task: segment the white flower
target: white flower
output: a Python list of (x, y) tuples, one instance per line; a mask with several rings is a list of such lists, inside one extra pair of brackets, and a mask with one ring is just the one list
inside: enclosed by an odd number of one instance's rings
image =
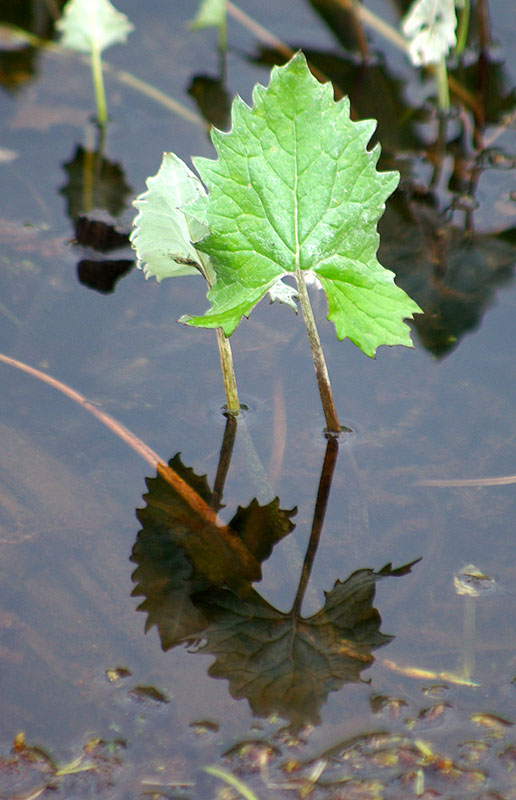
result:
[(409, 55), (413, 64), (417, 66), (438, 63), (448, 54), (450, 48), (456, 45), (455, 31), (457, 23), (454, 0), (415, 0), (404, 19), (402, 26), (403, 33), (409, 40)]

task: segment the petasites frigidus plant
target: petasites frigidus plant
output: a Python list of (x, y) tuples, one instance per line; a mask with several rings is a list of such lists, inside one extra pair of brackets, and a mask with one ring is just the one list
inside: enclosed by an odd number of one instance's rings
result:
[[(399, 173), (376, 171), (380, 148), (366, 149), (377, 123), (373, 120), (352, 122), (347, 97), (335, 103), (331, 84), (320, 84), (311, 74), (302, 52), (284, 66), (273, 68), (268, 88), (256, 84), (251, 108), (237, 95), (232, 108), (232, 129), (227, 133), (212, 129), (212, 139), (218, 159), (193, 158), (200, 179), (174, 154), (165, 154), (159, 173), (148, 181), (148, 191), (134, 202), (139, 211), (131, 239), (147, 274), (161, 278), (184, 273), (185, 265), (205, 275), (211, 307), (203, 316), (183, 316), (180, 321), (197, 327), (218, 328), (228, 337), (266, 294), (291, 305), (299, 299), (310, 343), (328, 431), (337, 432), (340, 427), (306, 284), (308, 278), (324, 290), (328, 303), (328, 318), (334, 323), (338, 339), (348, 338), (367, 355), (373, 357), (379, 345), (412, 345), (406, 320), (422, 309), (394, 283), (394, 274), (380, 265), (376, 256), (379, 243), (377, 223), (385, 208), (385, 201), (398, 185)], [(290, 277), (294, 285), (283, 282)]]

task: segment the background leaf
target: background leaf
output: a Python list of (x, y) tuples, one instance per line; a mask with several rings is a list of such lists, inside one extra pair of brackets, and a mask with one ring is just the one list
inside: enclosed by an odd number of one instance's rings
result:
[(195, 30), (214, 26), (219, 27), (225, 23), (226, 13), (226, 0), (202, 0), (196, 15), (189, 25), (190, 29)]
[(303, 55), (299, 53), (286, 66), (273, 68), (269, 87), (255, 86), (251, 109), (237, 96), (232, 109), (233, 126), (229, 133), (212, 130), (212, 139), (219, 157), (216, 161), (198, 158), (193, 161), (209, 191), (205, 212), (210, 234), (196, 246), (211, 257), (217, 280), (208, 295), (213, 307), (202, 317), (183, 318), (191, 324), (203, 327), (223, 327), (227, 336), (283, 275), (299, 270), (316, 273), (328, 297), (330, 319), (334, 322), (339, 340), (348, 337), (371, 357), (380, 344), (411, 344), (408, 327), (402, 322), (420, 309), (394, 282), (394, 275), (380, 266), (375, 256), (380, 241), (375, 227), (398, 180), (398, 173), (375, 171), (380, 149), (366, 150), (376, 124), (372, 121), (351, 122), (348, 99), (335, 103), (331, 84), (322, 85), (311, 75)]
[(419, 195), (411, 191), (396, 193), (381, 222), (382, 242), (380, 251), (385, 262), (396, 271), (398, 283), (415, 298), (426, 311), (415, 319), (414, 329), (424, 347), (437, 356), (443, 357), (455, 350), (466, 333), (479, 326), (488, 308), (492, 306), (499, 289), (514, 279), (514, 268), (516, 257), (514, 229), (496, 232), (479, 232), (452, 224), (446, 220), (447, 210), (440, 211), (436, 197), (430, 193)]
[(454, 0), (414, 0), (403, 22), (402, 27), (403, 32), (409, 40), (409, 55), (413, 64), (417, 66), (432, 64), (436, 64), (448, 55), (450, 47), (454, 47), (456, 43), (455, 31), (457, 24)]
[(81, 52), (90, 53), (94, 51), (102, 52), (106, 48), (115, 43), (124, 43), (134, 27), (125, 14), (120, 12), (107, 0), (69, 0), (63, 11), (63, 17), (56, 22), (56, 28), (61, 34), (61, 43), (64, 47)]
[(147, 190), (133, 202), (139, 213), (134, 222), (135, 227), (130, 238), (146, 277), (153, 276), (160, 282), (163, 278), (197, 274), (205, 270), (208, 259), (203, 259), (192, 243), (206, 235), (208, 228), (197, 220), (184, 214), (180, 209), (198, 200), (205, 201), (205, 191), (199, 179), (178, 156), (172, 153), (165, 153), (158, 173), (147, 180)]

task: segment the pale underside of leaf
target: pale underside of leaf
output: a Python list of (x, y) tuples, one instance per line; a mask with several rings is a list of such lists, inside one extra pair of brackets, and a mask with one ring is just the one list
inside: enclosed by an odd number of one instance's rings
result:
[(233, 128), (227, 135), (213, 129), (212, 136), (219, 160), (195, 159), (195, 165), (210, 193), (205, 211), (210, 233), (197, 247), (210, 255), (217, 279), (208, 296), (213, 307), (202, 317), (184, 318), (190, 324), (205, 327), (222, 326), (228, 336), (281, 276), (308, 271), (318, 277), (328, 296), (329, 314), (339, 338), (349, 337), (370, 356), (380, 344), (412, 344), (404, 320), (420, 309), (394, 282), (394, 275), (383, 268), (375, 258), (379, 242), (376, 225), (399, 178), (396, 172), (376, 172), (379, 148), (368, 151), (367, 146), (376, 124), (372, 121), (351, 122), (348, 99), (334, 102), (332, 86), (319, 84), (309, 71), (304, 58), (300, 53), (284, 67), (273, 69), (268, 89), (258, 85), (254, 88), (252, 109), (237, 97), (233, 105)]
[(272, 287), (269, 291), (269, 295), (271, 303), (276, 302), (290, 306), (297, 314), (297, 305), (296, 301), (298, 298), (298, 293), (296, 288), (288, 284), (284, 283), (283, 279), (280, 278)]
[(62, 18), (56, 22), (56, 28), (61, 34), (61, 44), (65, 47), (76, 51), (88, 53), (94, 51), (101, 52), (112, 44), (125, 42), (128, 34), (135, 28), (124, 13), (119, 12), (108, 0), (69, 0), (64, 9)]
[(159, 282), (165, 278), (198, 274), (207, 270), (209, 259), (197, 251), (193, 243), (207, 234), (207, 228), (202, 222), (186, 213), (182, 209), (191, 205), (194, 200), (204, 201), (206, 194), (200, 180), (179, 157), (172, 153), (165, 153), (158, 173), (147, 180), (147, 190), (133, 202), (138, 211), (131, 237), (131, 242), (146, 277), (155, 276)]

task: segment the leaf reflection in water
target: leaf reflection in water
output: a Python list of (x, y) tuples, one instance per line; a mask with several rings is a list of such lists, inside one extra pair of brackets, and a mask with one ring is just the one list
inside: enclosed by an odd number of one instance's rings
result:
[[(326, 593), (324, 607), (308, 618), (301, 617), (298, 595), (290, 612), (282, 612), (272, 606), (252, 587), (252, 583), (261, 579), (261, 564), (268, 558), (276, 544), (294, 529), (291, 519), (296, 510), (281, 510), (278, 497), (263, 507), (255, 499), (245, 508), (239, 507), (228, 526), (212, 521), (185, 500), (160, 474), (147, 482), (149, 491), (145, 496), (146, 506), (136, 512), (143, 527), (138, 536), (130, 559), (138, 565), (133, 575), (134, 586), (133, 595), (145, 598), (137, 609), (147, 614), (146, 631), (156, 625), (165, 652), (181, 643), (216, 658), (209, 670), (211, 677), (228, 679), (231, 695), (237, 699), (247, 699), (255, 715), (266, 716), (275, 713), (289, 720), (293, 729), (320, 722), (320, 711), (329, 693), (340, 689), (345, 683), (361, 681), (361, 672), (374, 662), (373, 650), (390, 642), (393, 637), (380, 631), (381, 616), (373, 604), (377, 579), (409, 573), (412, 564), (396, 569), (389, 564), (379, 571), (360, 569), (343, 581), (337, 580), (332, 590)], [(205, 476), (198, 476), (175, 455), (169, 465), (210, 507), (212, 493)], [(320, 481), (329, 490), (328, 479)]]

